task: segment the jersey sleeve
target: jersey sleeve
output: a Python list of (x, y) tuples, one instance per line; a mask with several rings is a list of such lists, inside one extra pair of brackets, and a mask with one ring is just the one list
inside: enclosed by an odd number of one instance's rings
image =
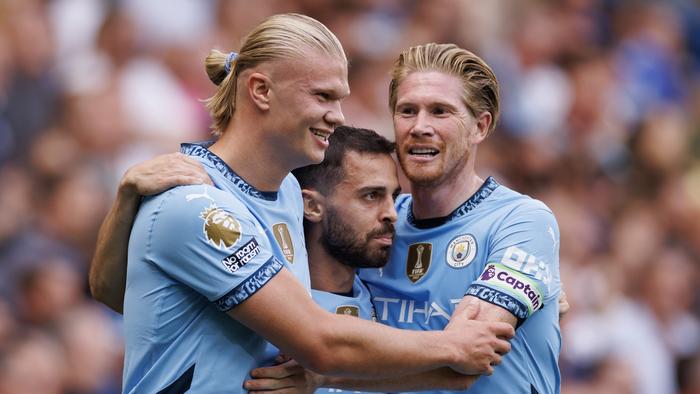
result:
[(553, 213), (543, 204), (535, 200), (530, 200), (519, 206), (508, 214), (491, 239), (485, 267), (478, 279), (471, 284), (466, 294), (471, 295), (504, 308), (511, 312), (521, 323), (548, 302), (556, 301), (560, 292), (559, 273), (559, 230)]
[(243, 204), (232, 195), (210, 186), (198, 185), (179, 187), (168, 191), (153, 214), (147, 251), (149, 261), (170, 276), (204, 296), (222, 311), (227, 311), (243, 302), (261, 288), (282, 269), (283, 264), (272, 255), (270, 246), (261, 226)]

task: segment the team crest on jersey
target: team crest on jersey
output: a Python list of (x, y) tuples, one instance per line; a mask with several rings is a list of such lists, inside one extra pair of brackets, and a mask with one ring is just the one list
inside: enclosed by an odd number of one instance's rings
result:
[(356, 306), (345, 305), (341, 305), (336, 308), (336, 314), (340, 315), (344, 315), (351, 316), (359, 317), (359, 308)]
[(278, 223), (273, 225), (273, 233), (275, 238), (283, 253), (286, 260), (290, 263), (294, 263), (294, 248), (291, 236), (286, 223)]
[(463, 268), (470, 264), (474, 259), (476, 255), (477, 246), (475, 238), (470, 234), (465, 234), (456, 237), (449, 243), (446, 255), (446, 259), (449, 266), (455, 268)]
[(428, 243), (417, 243), (409, 246), (407, 258), (406, 271), (408, 277), (411, 282), (415, 283), (423, 277), (428, 272), (432, 257), (432, 244)]
[(241, 236), (241, 227), (239, 222), (229, 213), (220, 208), (215, 205), (211, 205), (202, 212), (200, 216), (204, 221), (203, 228), (203, 232), (208, 242), (219, 249), (229, 249), (237, 243)]

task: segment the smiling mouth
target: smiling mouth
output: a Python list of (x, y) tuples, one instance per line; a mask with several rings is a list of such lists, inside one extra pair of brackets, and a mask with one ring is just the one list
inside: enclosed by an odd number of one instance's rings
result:
[(327, 142), (329, 138), (332, 133), (324, 131), (317, 129), (311, 128), (313, 129), (310, 129), (312, 133), (313, 134), (321, 139), (326, 142)]
[(425, 157), (433, 157), (439, 154), (439, 150), (431, 148), (410, 148), (407, 152), (411, 155)]

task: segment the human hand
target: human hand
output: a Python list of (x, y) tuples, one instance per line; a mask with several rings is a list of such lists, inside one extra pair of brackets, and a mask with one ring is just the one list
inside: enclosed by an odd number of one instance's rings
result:
[(474, 320), (478, 315), (481, 306), (477, 300), (470, 301), (464, 301), (459, 304), (452, 315), (449, 323), (444, 330), (448, 333), (453, 334), (457, 343), (456, 350), (460, 351), (457, 362), (450, 367), (460, 373), (469, 375), (484, 374), (492, 375), (494, 366), (501, 363), (502, 356), (510, 350), (512, 345), (507, 341), (515, 335), (515, 330), (511, 324), (497, 321), (482, 321)]
[(256, 393), (261, 392), (283, 394), (312, 394), (319, 387), (323, 384), (323, 376), (315, 373), (306, 369), (294, 360), (290, 360), (274, 366), (257, 368), (251, 371), (251, 375), (252, 379), (244, 382), (244, 388), (251, 393)]
[(563, 288), (562, 287), (558, 301), (559, 307), (559, 320), (562, 320), (564, 316), (568, 313), (570, 309), (570, 305), (568, 302), (566, 294)]
[(160, 193), (170, 188), (181, 185), (204, 184), (212, 184), (212, 181), (202, 166), (200, 162), (186, 155), (179, 153), (171, 153), (158, 156), (149, 160), (135, 165), (128, 169), (121, 180), (120, 187), (120, 192), (126, 192), (133, 195), (151, 195)]

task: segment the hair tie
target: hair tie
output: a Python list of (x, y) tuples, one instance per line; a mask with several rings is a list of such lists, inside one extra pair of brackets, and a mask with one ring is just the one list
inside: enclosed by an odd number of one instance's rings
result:
[(234, 60), (238, 57), (238, 53), (234, 51), (232, 51), (227, 55), (226, 60), (224, 65), (226, 74), (229, 74), (231, 70), (231, 65)]

